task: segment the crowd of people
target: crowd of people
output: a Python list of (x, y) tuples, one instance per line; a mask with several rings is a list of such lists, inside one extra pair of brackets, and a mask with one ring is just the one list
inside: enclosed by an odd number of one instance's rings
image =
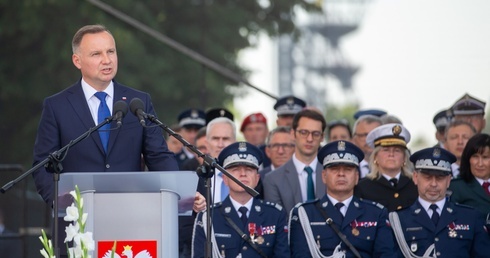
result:
[[(351, 128), (346, 119), (327, 122), (321, 112), (294, 95), (279, 98), (273, 108), (277, 111), (276, 128), (269, 130), (266, 117), (260, 113), (249, 114), (238, 127), (232, 113), (224, 108), (184, 110), (177, 118), (178, 122), (172, 129), (203, 153), (217, 160), (218, 164), (245, 185), (256, 190), (260, 194), (254, 197), (226, 175), (216, 170), (211, 186), (212, 198), (206, 200), (206, 180), (199, 178), (194, 205), (194, 216), (179, 219), (179, 250), (181, 257), (205, 257), (206, 239), (212, 240), (212, 257), (487, 257), (490, 253), (489, 217), (490, 209), (490, 136), (481, 132), (485, 125), (485, 103), (466, 94), (451, 107), (435, 116), (437, 145), (412, 153), (409, 148), (410, 132), (397, 117), (380, 110), (361, 110), (354, 115), (356, 120)], [(45, 100), (34, 149), (34, 164), (38, 163), (104, 119), (103, 115), (113, 113), (113, 103), (138, 98), (142, 100), (145, 113), (155, 114), (149, 94), (126, 87), (114, 80), (117, 70), (117, 52), (113, 35), (102, 25), (89, 25), (80, 29), (73, 38), (73, 63), (82, 73), (81, 79), (65, 90)], [(139, 117), (127, 114), (123, 119), (123, 130), (100, 130), (72, 148), (61, 160), (63, 169), (71, 172), (197, 170), (204, 160), (172, 137), (165, 136), (159, 127), (141, 127)], [(33, 174), (39, 193), (49, 205), (53, 200), (53, 183), (49, 170), (60, 169), (56, 167), (42, 167)], [(206, 212), (212, 213), (211, 232), (207, 232)], [(238, 128), (245, 141), (237, 141)], [(108, 128), (118, 128), (114, 120)], [(206, 211), (206, 202), (212, 206)]]

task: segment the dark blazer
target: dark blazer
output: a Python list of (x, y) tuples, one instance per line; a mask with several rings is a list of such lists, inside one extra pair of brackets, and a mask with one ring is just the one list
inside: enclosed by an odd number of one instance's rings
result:
[[(283, 208), (277, 205), (254, 198), (248, 219), (248, 223), (255, 223), (256, 228), (261, 228), (263, 240), (262, 244), (258, 242), (256, 244), (267, 257), (285, 258), (290, 257), (287, 232), (287, 215)], [(249, 234), (248, 224), (244, 226), (231, 202), (230, 197), (228, 197), (221, 203), (217, 203), (212, 207), (214, 236), (216, 240), (220, 253), (224, 253), (224, 257), (236, 257), (241, 253), (243, 257), (261, 257), (233, 228), (226, 220), (224, 216), (228, 216), (244, 233)], [(205, 252), (206, 236), (203, 227), (203, 213), (199, 213), (194, 227), (193, 242), (193, 257), (204, 257)], [(256, 238), (260, 234), (256, 229)]]
[(411, 206), (416, 200), (418, 196), (418, 192), (417, 188), (411, 179), (405, 176), (401, 175), (396, 188), (392, 186), (390, 182), (386, 178), (382, 176), (378, 179), (373, 180), (368, 178), (361, 179), (354, 190), (354, 195), (359, 198), (365, 199), (377, 202), (385, 206), (390, 211), (399, 210)]
[(450, 201), (462, 204), (473, 207), (485, 214), (490, 213), (490, 196), (486, 194), (483, 188), (475, 178), (469, 184), (462, 179), (453, 179), (450, 184), (449, 189), (452, 192), (450, 197)]
[[(439, 257), (489, 257), (490, 251), (490, 238), (485, 231), (483, 225), (483, 216), (474, 209), (469, 207), (447, 202), (442, 210), (438, 224), (435, 226), (425, 210), (417, 200), (413, 205), (406, 209), (397, 211), (406, 241), (408, 241), (408, 246), (417, 255), (422, 256), (432, 243), (435, 243), (435, 249)], [(451, 226), (455, 232), (450, 232)], [(403, 257), (400, 251), (398, 257)]]
[[(263, 180), (264, 196), (264, 200), (277, 203), (283, 206), (288, 213), (297, 203), (303, 202), (301, 192), (297, 171), (292, 159), (291, 159), (282, 166), (267, 174)], [(318, 199), (326, 194), (325, 186), (322, 180), (322, 172), (323, 168), (319, 161), (315, 169), (316, 173), (315, 184), (315, 195)]]
[[(318, 246), (323, 255), (328, 256), (332, 255), (337, 245), (341, 244), (341, 250), (344, 250), (346, 257), (355, 257), (353, 253), (326, 222), (326, 220), (316, 205), (319, 202), (326, 213), (333, 221), (337, 226), (339, 230), (349, 241), (363, 257), (396, 257), (396, 250), (395, 243), (391, 229), (387, 224), (388, 213), (386, 209), (370, 201), (363, 201), (355, 197), (351, 201), (346, 212), (345, 218), (340, 217), (343, 216), (330, 201), (326, 194), (322, 199), (304, 203), (298, 205), (291, 211), (290, 226), (290, 245), (292, 256), (301, 258), (314, 257), (310, 252), (303, 228), (298, 215), (298, 211), (299, 207), (303, 207), (309, 220), (309, 226), (316, 242), (312, 244)], [(353, 227), (353, 223), (359, 224)]]
[[(96, 131), (69, 149), (61, 164), (64, 172), (102, 172), (139, 171), (143, 170), (142, 156), (149, 170), (158, 171), (177, 171), (178, 167), (173, 153), (168, 150), (160, 127), (143, 128), (136, 117), (128, 112), (124, 118), (122, 127), (110, 132), (107, 155), (103, 149), (99, 135)], [(60, 149), (87, 131), (95, 125), (79, 81), (70, 87), (44, 100), (42, 116), (38, 128), (34, 149), (34, 165), (46, 159), (50, 153)], [(155, 115), (149, 94), (124, 86), (114, 81), (114, 103), (119, 100), (123, 100), (129, 103), (134, 98), (140, 98), (145, 104), (145, 112)], [(54, 187), (52, 174), (48, 173), (45, 168), (41, 168), (33, 173), (37, 190), (44, 200), (49, 203), (53, 200)], [(110, 124), (112, 129), (116, 127), (115, 120)], [(147, 120), (147, 125), (151, 124)]]

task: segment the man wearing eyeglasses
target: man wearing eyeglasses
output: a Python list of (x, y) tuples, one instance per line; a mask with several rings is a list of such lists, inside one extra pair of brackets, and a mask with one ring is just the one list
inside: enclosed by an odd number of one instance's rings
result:
[(282, 166), (266, 175), (264, 179), (264, 198), (269, 201), (281, 204), (288, 212), (298, 203), (317, 198), (323, 196), (325, 192), (325, 186), (322, 182), (321, 176), (322, 166), (317, 159), (317, 154), (324, 135), (326, 124), (324, 117), (319, 112), (312, 110), (306, 109), (297, 113), (293, 119), (291, 134), (295, 142), (295, 149), (291, 159)]
[(353, 127), (353, 135), (352, 142), (363, 151), (364, 155), (364, 159), (360, 162), (359, 166), (360, 174), (360, 178), (364, 178), (369, 172), (368, 160), (373, 150), (367, 143), (366, 140), (367, 135), (374, 129), (382, 124), (381, 120), (378, 116), (371, 114), (365, 114), (367, 115), (362, 115), (358, 117)]
[(291, 128), (286, 126), (279, 126), (271, 131), (268, 135), (266, 139), (266, 144), (265, 153), (267, 157), (271, 160), (271, 164), (260, 171), (259, 172), (261, 176), (262, 180), (268, 173), (278, 168), (290, 160), (294, 152), (295, 146), (294, 138), (291, 134)]

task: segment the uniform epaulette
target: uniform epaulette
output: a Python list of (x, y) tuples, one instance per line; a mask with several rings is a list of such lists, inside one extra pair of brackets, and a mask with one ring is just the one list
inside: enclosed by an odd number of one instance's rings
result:
[(384, 209), (385, 207), (381, 204), (380, 203), (369, 200), (366, 200), (362, 198), (360, 198), (360, 201), (366, 204), (367, 204), (378, 207), (380, 209)]
[(280, 211), (282, 211), (283, 207), (279, 204), (274, 202), (265, 201), (261, 200), (261, 203), (265, 204), (265, 205), (273, 207)]
[(221, 207), (222, 203), (223, 202), (216, 202), (218, 203), (213, 203), (215, 204), (211, 205), (211, 208), (217, 208)]
[(300, 203), (299, 203), (295, 205), (295, 208), (297, 208), (303, 205), (308, 204), (312, 204), (317, 202), (321, 200), (317, 198), (318, 199), (308, 200), (304, 202)]
[(455, 203), (454, 204), (454, 205), (460, 207), (469, 209), (473, 210), (477, 210), (473, 207), (465, 204)]

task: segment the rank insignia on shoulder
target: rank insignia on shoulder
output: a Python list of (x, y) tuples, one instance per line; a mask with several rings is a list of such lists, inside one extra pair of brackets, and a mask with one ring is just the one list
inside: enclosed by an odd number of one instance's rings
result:
[(225, 207), (225, 210), (224, 208), (225, 213), (230, 213), (231, 211), (231, 207)]

